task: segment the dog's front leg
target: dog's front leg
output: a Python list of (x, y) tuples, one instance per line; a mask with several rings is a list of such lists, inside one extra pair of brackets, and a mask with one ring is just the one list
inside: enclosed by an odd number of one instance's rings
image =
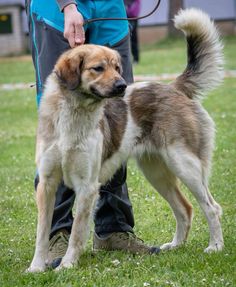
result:
[(63, 268), (69, 268), (74, 266), (78, 261), (79, 257), (85, 246), (87, 239), (89, 231), (89, 223), (91, 216), (93, 213), (95, 203), (97, 199), (98, 195), (99, 184), (99, 183), (87, 185), (81, 188), (76, 192), (77, 199), (76, 204), (76, 211), (73, 223), (71, 234), (67, 251), (60, 265), (56, 270), (59, 270)]
[(51, 225), (54, 207), (55, 201), (55, 193), (58, 182), (53, 177), (47, 178), (41, 178), (38, 184), (37, 188), (36, 197), (38, 212), (38, 216), (37, 233), (35, 253), (32, 261), (30, 267), (25, 271), (30, 272), (40, 272), (44, 271), (46, 267), (45, 262), (47, 258), (49, 243), (49, 236)]

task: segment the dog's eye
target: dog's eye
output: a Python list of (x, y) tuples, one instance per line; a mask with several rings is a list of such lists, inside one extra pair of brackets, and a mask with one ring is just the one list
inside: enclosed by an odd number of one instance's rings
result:
[(91, 69), (97, 72), (103, 72), (104, 71), (104, 67), (102, 66), (95, 66), (97, 67), (92, 67)]
[(121, 71), (119, 66), (115, 66), (117, 67), (115, 68), (118, 73), (120, 73), (120, 71)]

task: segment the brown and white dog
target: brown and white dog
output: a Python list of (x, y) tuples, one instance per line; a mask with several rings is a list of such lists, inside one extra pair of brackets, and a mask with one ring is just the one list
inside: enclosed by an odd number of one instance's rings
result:
[(149, 82), (135, 83), (127, 87), (121, 75), (120, 57), (116, 52), (108, 48), (94, 45), (85, 45), (72, 49), (61, 56), (47, 81), (39, 112), (39, 123), (37, 139), (37, 151), (36, 160), (40, 179), (37, 189), (38, 223), (35, 255), (28, 271), (33, 272), (45, 270), (48, 250), (50, 229), (55, 200), (55, 193), (59, 182), (63, 179), (66, 185), (74, 190), (77, 197), (75, 217), (67, 251), (58, 269), (71, 267), (77, 262), (85, 243), (91, 215), (98, 195), (99, 186), (111, 178), (117, 169), (132, 156), (136, 158), (139, 166), (150, 183), (170, 204), (176, 219), (176, 231), (172, 242), (161, 245), (161, 249), (170, 249), (180, 245), (186, 240), (191, 225), (192, 215), (192, 206), (181, 193), (178, 184), (178, 178), (184, 183), (196, 198), (208, 222), (210, 233), (210, 242), (205, 252), (217, 251), (223, 249), (223, 238), (220, 222), (221, 208), (213, 198), (208, 189), (208, 179), (214, 142), (214, 123), (199, 101), (204, 92), (216, 86), (222, 80), (222, 47), (215, 27), (207, 15), (197, 9), (181, 10), (175, 18), (176, 27), (184, 31), (188, 45), (188, 62), (185, 70), (172, 84), (164, 84)]

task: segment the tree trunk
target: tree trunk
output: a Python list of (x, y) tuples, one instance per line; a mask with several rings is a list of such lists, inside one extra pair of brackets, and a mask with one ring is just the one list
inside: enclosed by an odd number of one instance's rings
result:
[(181, 35), (182, 35), (182, 33), (174, 27), (173, 19), (174, 17), (178, 12), (182, 7), (183, 9), (183, 0), (169, 0), (169, 9), (168, 26), (168, 35), (171, 37), (175, 37)]

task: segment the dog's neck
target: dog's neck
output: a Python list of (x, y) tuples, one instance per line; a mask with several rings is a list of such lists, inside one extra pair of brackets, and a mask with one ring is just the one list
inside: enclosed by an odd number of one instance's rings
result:
[(97, 117), (100, 120), (104, 105), (104, 103), (100, 101), (101, 102), (95, 101), (95, 100), (91, 98), (86, 98), (79, 90), (77, 91), (69, 91), (65, 92), (67, 93), (65, 101), (63, 103), (64, 107), (66, 108), (68, 112), (71, 116), (76, 117), (82, 120), (84, 117), (87, 118), (89, 117), (91, 122), (98, 122)]
[(60, 116), (61, 130), (63, 133), (69, 130), (70, 134), (77, 134), (80, 138), (84, 138), (90, 134), (94, 132), (94, 130), (98, 128), (99, 121), (100, 121), (103, 115), (103, 108), (104, 104), (101, 102), (94, 102), (92, 99), (84, 97), (79, 91), (67, 91), (69, 90), (63, 92), (66, 93), (65, 98), (62, 102), (62, 107), (60, 110)]
[(93, 97), (90, 95), (85, 93), (82, 89), (78, 88), (78, 89), (71, 91), (70, 91), (66, 89), (62, 89), (62, 94), (65, 95), (65, 100), (67, 105), (73, 110), (78, 110), (82, 112), (91, 113), (96, 113), (96, 111), (101, 109), (105, 104), (105, 99), (104, 101), (98, 100)]
[[(68, 133), (74, 137), (86, 138), (89, 134), (93, 133), (95, 129), (99, 128), (99, 123), (103, 115), (103, 108), (105, 104), (105, 101), (97, 101), (92, 98), (86, 96), (78, 89), (72, 92), (59, 84), (53, 74), (47, 80), (51, 84), (47, 84), (41, 104), (45, 106), (42, 110), (47, 113), (47, 117), (50, 117), (55, 127), (56, 133), (66, 138)], [(57, 91), (60, 90), (60, 93)]]

